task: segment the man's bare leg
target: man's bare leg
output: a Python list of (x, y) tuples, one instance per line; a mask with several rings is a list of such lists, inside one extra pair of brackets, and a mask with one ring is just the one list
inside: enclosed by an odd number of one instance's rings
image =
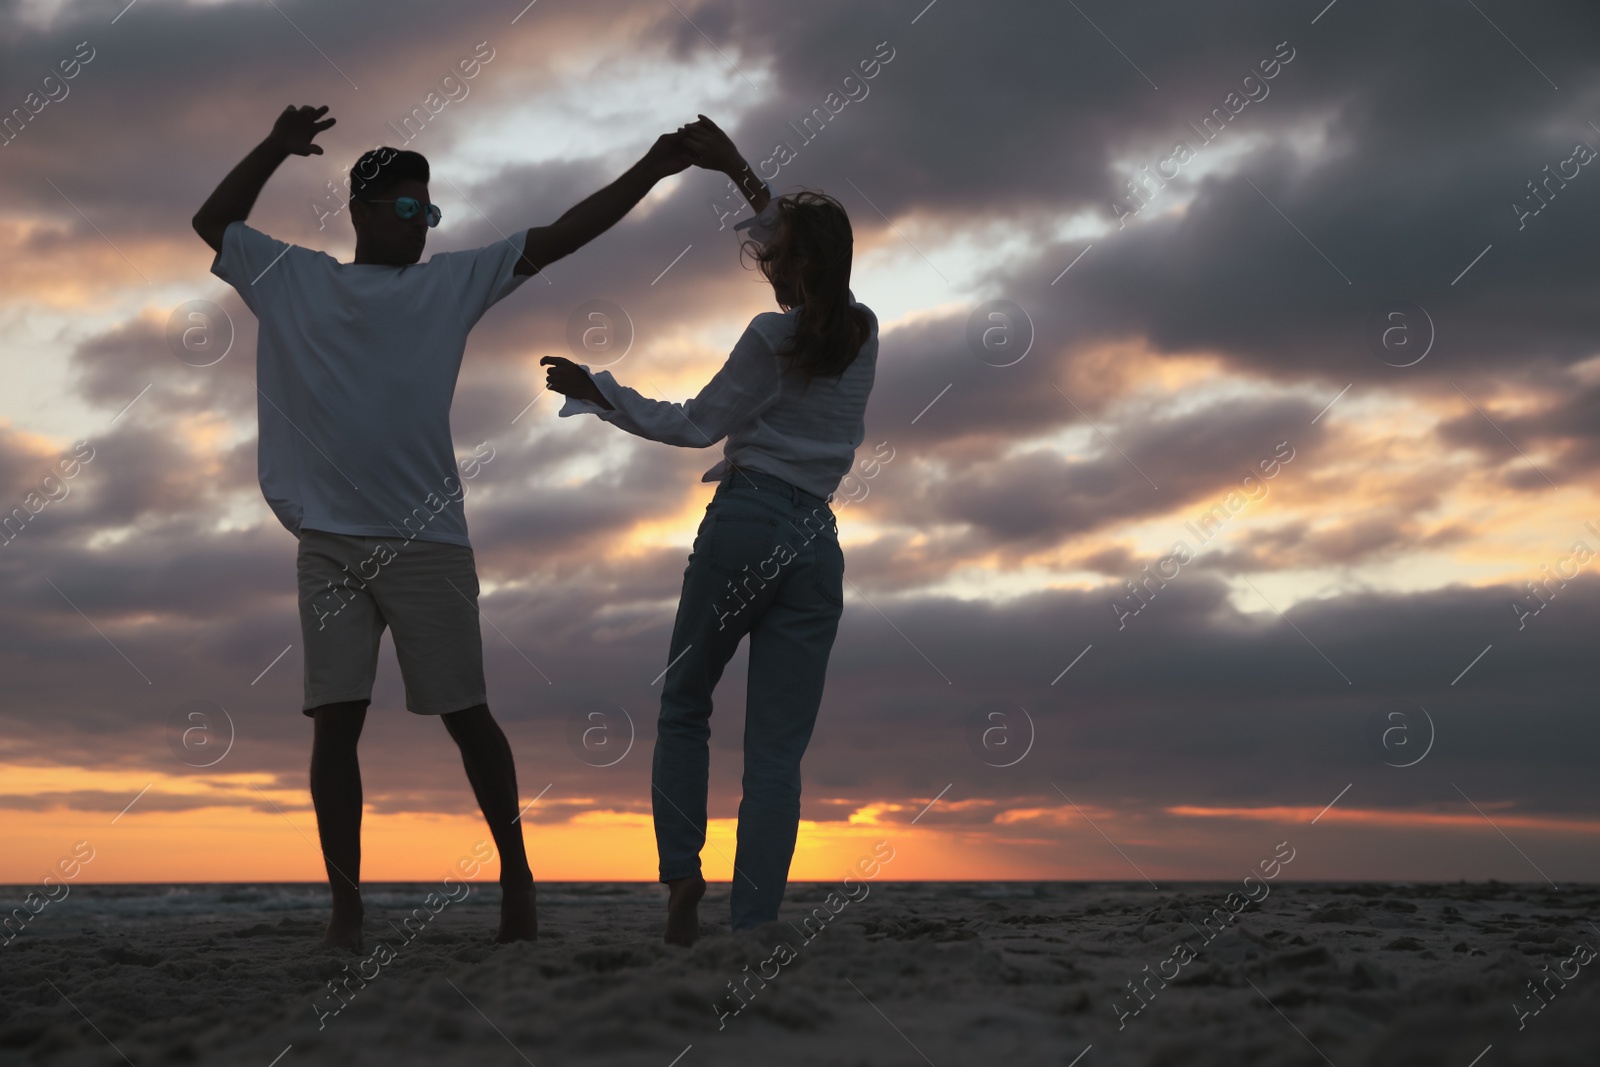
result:
[(496, 938), (496, 943), (537, 939), (537, 922), (535, 888), (525, 852), (513, 753), (504, 734), (485, 704), (441, 716), (460, 750), (466, 773), (500, 854), (502, 899), (500, 925)]
[(698, 904), (705, 892), (706, 884), (702, 876), (694, 875), (670, 880), (665, 883), (669, 888), (668, 915), (664, 939), (666, 943), (684, 946), (691, 946), (699, 936)]
[(310, 787), (317, 818), (318, 830), (332, 897), (332, 915), (322, 942), (325, 946), (361, 949), (363, 910), (359, 887), (361, 855), (359, 834), (364, 800), (356, 747), (364, 724), (367, 702), (357, 701), (324, 705), (313, 709), (314, 736), (310, 770)]

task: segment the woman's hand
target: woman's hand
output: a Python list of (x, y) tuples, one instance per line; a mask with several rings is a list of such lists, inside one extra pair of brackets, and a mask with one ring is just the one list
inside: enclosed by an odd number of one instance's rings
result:
[(580, 400), (590, 402), (607, 410), (613, 410), (613, 406), (604, 396), (584, 369), (572, 361), (559, 356), (548, 356), (540, 359), (540, 365), (548, 365), (547, 378), (547, 389)]

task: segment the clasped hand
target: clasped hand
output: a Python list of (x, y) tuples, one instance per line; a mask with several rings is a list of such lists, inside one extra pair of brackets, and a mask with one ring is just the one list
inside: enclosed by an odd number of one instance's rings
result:
[(708, 116), (697, 115), (697, 121), (679, 127), (675, 132), (661, 135), (652, 146), (646, 157), (660, 168), (662, 175), (676, 174), (691, 166), (727, 173), (740, 168), (744, 164), (731, 139)]

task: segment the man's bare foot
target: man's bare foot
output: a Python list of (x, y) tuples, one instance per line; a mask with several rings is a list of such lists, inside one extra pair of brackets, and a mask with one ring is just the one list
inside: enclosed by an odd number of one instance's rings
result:
[(362, 931), (364, 914), (361, 902), (357, 899), (354, 904), (335, 902), (333, 912), (321, 943), (323, 947), (345, 948), (359, 952), (363, 947), (363, 935)]
[(698, 904), (705, 892), (706, 884), (702, 876), (696, 875), (672, 880), (666, 883), (669, 889), (668, 914), (664, 941), (669, 944), (691, 946), (699, 936)]
[(502, 901), (500, 926), (495, 939), (496, 943), (537, 940), (536, 887), (531, 883), (524, 887), (502, 887)]

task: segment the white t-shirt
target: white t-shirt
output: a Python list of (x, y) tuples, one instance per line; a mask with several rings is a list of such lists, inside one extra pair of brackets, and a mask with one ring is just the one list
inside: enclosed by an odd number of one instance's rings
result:
[[(608, 370), (590, 375), (614, 410), (569, 397), (559, 413), (562, 417), (589, 412), (639, 437), (685, 447), (708, 447), (725, 438), (724, 459), (703, 474), (702, 481), (718, 481), (732, 465), (777, 476), (826, 500), (853, 466), (855, 450), (864, 438), (864, 413), (874, 380), (878, 345), (878, 321), (871, 309), (856, 301), (850, 292), (851, 306), (865, 312), (871, 329), (855, 360), (838, 379), (817, 377), (809, 383), (777, 353), (795, 333), (799, 311), (760, 313), (752, 319), (723, 366), (697, 396), (681, 404), (651, 399), (616, 381)], [(737, 224), (735, 230), (749, 227), (752, 237), (764, 245), (773, 239), (779, 211), (774, 199), (761, 214)]]
[(526, 240), (526, 230), (483, 248), (434, 254), (425, 262), (403, 267), (341, 263), (326, 253), (278, 241), (239, 221), (228, 225), (211, 271), (234, 287), (259, 320), (257, 351), (259, 481), (264, 497), (283, 525), (298, 536), (302, 528), (353, 535), (398, 537), (469, 546), (459, 478), (448, 415), (468, 332), (489, 307), (516, 289), (529, 276), (512, 274)]

